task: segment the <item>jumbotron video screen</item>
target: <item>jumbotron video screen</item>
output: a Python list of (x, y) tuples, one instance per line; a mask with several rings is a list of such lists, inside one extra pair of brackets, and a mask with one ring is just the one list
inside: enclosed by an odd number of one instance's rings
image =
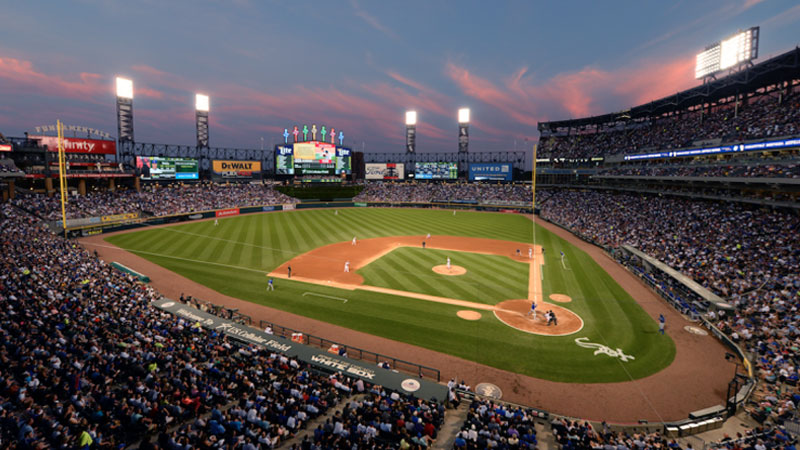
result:
[(348, 174), (352, 173), (351, 148), (341, 147), (328, 143), (316, 141), (283, 144), (275, 146), (275, 174), (280, 175), (305, 175), (309, 174), (320, 175), (335, 175)]

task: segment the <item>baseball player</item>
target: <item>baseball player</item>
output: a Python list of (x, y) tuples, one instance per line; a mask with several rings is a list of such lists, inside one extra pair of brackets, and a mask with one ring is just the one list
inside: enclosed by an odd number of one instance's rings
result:
[(288, 276), (288, 278), (291, 278), (292, 273), (292, 269), (291, 266), (287, 266)]
[(353, 246), (357, 245), (357, 239), (355, 235), (352, 240), (352, 244)]
[(532, 317), (533, 320), (536, 320), (536, 311), (537, 305), (535, 301), (533, 301), (531, 305), (531, 307), (527, 315)]
[(426, 238), (426, 239), (430, 239), (431, 238), (431, 234), (429, 233), (427, 233)]
[(424, 241), (422, 241), (422, 247), (424, 250), (426, 246), (426, 242)]
[(215, 219), (214, 224), (214, 226), (218, 226), (218, 219)]
[(451, 268), (451, 261), (450, 257), (447, 257), (446, 266), (446, 267), (449, 271)]
[(662, 313), (659, 316), (659, 331), (663, 336), (665, 333), (665, 318)]
[(335, 215), (338, 216), (338, 210), (339, 209), (335, 210)]
[(268, 282), (268, 286), (267, 290), (270, 291), (274, 291), (274, 283), (273, 278), (270, 278)]
[(346, 261), (344, 267), (344, 271), (345, 273), (349, 273), (350, 271), (350, 265), (349, 261)]
[(529, 259), (532, 259), (533, 253), (533, 252), (532, 248), (529, 248), (528, 251), (528, 255)]

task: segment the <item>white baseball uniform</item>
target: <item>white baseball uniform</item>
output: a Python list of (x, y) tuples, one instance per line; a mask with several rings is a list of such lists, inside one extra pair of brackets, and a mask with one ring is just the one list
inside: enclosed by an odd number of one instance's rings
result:
[(350, 265), (349, 261), (346, 261), (344, 267), (344, 272), (346, 272), (346, 273), (350, 271)]
[(357, 239), (354, 235), (354, 238), (352, 240), (352, 244), (354, 247), (357, 243)]
[(447, 259), (446, 266), (448, 270), (451, 269), (451, 261), (449, 257)]

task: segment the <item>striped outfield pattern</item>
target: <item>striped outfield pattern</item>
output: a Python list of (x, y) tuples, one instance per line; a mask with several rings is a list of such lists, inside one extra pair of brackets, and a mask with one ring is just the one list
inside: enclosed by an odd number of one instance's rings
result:
[[(453, 251), (404, 247), (395, 250), (358, 271), (364, 279), (365, 284), (482, 303), (493, 305), (507, 299), (527, 299), (529, 265), (502, 256)], [(431, 268), (437, 265), (445, 264), (447, 257), (451, 257), (451, 263), (465, 268), (468, 273), (458, 276), (452, 276), (433, 273)]]
[[(326, 244), (367, 238), (406, 235), (449, 235), (492, 238), (520, 242), (532, 242), (532, 223), (520, 215), (458, 211), (406, 209), (341, 209), (337, 216), (332, 209), (264, 213), (220, 219), (216, 228), (212, 221), (194, 222), (168, 227), (148, 229), (110, 237), (106, 240), (224, 294), (361, 331), (439, 351), (511, 371), (557, 381), (586, 382), (620, 381), (644, 377), (664, 368), (674, 359), (675, 347), (670, 337), (658, 335), (657, 325), (604, 270), (586, 254), (546, 230), (538, 228), (536, 241), (546, 249), (542, 288), (546, 299), (552, 292), (570, 295), (574, 302), (561, 305), (579, 314), (586, 324), (581, 332), (571, 337), (543, 337), (520, 332), (501, 323), (488, 313), (473, 323), (456, 318), (458, 307), (360, 290), (351, 291), (287, 280), (277, 280), (275, 293), (266, 294), (266, 273), (294, 257)], [(503, 257), (442, 250), (401, 248), (359, 270), (370, 284), (491, 304), (503, 299), (527, 297), (527, 265)], [(577, 346), (573, 339), (581, 336), (637, 357), (623, 365), (617, 360)], [(447, 255), (469, 271), (466, 275), (450, 277), (433, 274), (430, 267), (445, 263)], [(348, 299), (347, 303), (312, 295), (302, 295), (309, 292)], [(562, 268), (558, 252), (564, 251), (569, 271)], [(369, 343), (356, 344), (368, 348)]]

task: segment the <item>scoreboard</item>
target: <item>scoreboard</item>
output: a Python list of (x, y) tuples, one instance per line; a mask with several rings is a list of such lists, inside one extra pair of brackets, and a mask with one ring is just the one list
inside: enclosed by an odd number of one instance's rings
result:
[(290, 144), (280, 144), (275, 146), (275, 174), (280, 175), (339, 175), (352, 173), (351, 149), (346, 147), (338, 146), (328, 143), (316, 141), (310, 141)]

